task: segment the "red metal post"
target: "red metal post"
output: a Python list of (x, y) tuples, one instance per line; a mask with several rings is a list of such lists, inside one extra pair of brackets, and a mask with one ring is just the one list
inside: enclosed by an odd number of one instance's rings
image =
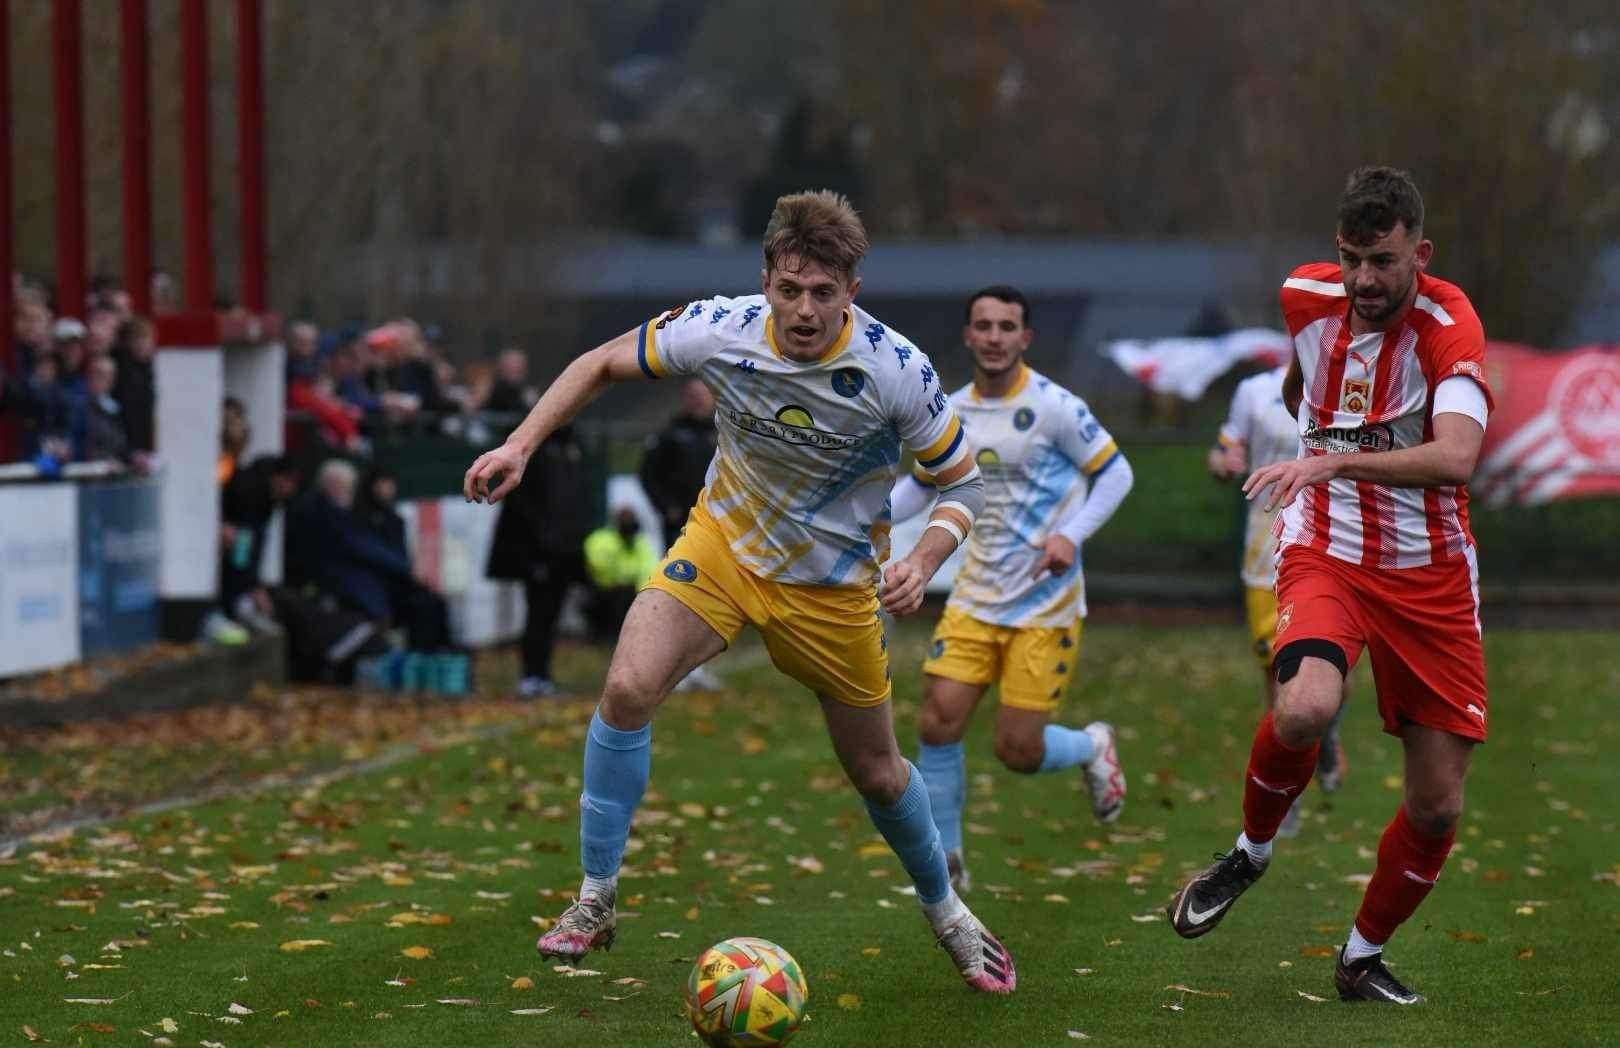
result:
[(267, 310), (268, 288), (266, 265), (266, 210), (264, 168), (264, 107), (260, 0), (238, 0), (238, 99), (240, 210), (240, 271), (242, 304), (251, 312), (262, 313)]
[[(13, 374), (15, 366), (12, 313), (13, 233), (11, 149), (11, 132), (9, 0), (0, 0), (0, 375)], [(4, 436), (0, 434), (0, 443), (4, 443)]]
[(123, 247), (123, 279), (137, 315), (150, 316), (152, 308), (151, 295), (152, 250), (149, 55), (148, 12), (147, 0), (121, 0), (121, 92)]
[(211, 250), (209, 160), (208, 55), (207, 0), (179, 0), (182, 77), (182, 156), (184, 307), (189, 312), (208, 312), (214, 308), (213, 260)]
[(55, 54), (56, 206), (56, 249), (58, 313), (79, 318), (85, 315), (86, 223), (80, 0), (55, 0), (53, 10), (53, 37)]

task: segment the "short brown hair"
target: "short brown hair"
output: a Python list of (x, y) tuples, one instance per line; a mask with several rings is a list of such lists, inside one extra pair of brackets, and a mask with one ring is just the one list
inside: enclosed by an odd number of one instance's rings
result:
[(1351, 244), (1368, 244), (1388, 233), (1402, 223), (1410, 234), (1420, 234), (1424, 219), (1424, 207), (1421, 195), (1409, 172), (1386, 166), (1363, 166), (1350, 173), (1338, 208), (1338, 232)]
[(868, 249), (869, 241), (861, 219), (846, 197), (830, 190), (798, 192), (778, 198), (763, 238), (764, 259), (767, 272), (773, 270), (779, 260), (790, 257), (818, 263), (848, 280), (853, 277), (857, 266)]

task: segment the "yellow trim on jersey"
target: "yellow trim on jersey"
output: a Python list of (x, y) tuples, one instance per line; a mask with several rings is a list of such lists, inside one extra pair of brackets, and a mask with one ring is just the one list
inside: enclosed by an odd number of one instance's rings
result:
[(1119, 450), (1115, 442), (1110, 440), (1108, 444), (1088, 461), (1083, 468), (1083, 473), (1088, 476), (1092, 476), (1102, 468)]
[(852, 314), (846, 309), (844, 313), (843, 325), (840, 333), (825, 353), (814, 361), (794, 361), (783, 354), (777, 345), (774, 329), (774, 315), (766, 317), (765, 336), (770, 349), (779, 359), (788, 360), (797, 363), (821, 363), (831, 361), (844, 351), (850, 341), (854, 327)]
[(1009, 400), (1021, 394), (1029, 382), (1030, 368), (1020, 360), (1019, 369), (1019, 374), (1013, 385), (1006, 394), (1001, 397), (988, 397), (982, 396), (976, 383), (973, 385), (971, 394), (975, 402)]
[(962, 425), (959, 417), (953, 416), (951, 424), (940, 438), (926, 448), (913, 450), (918, 464), (934, 462), (942, 458), (962, 434)]
[(666, 318), (661, 317), (645, 323), (642, 327), (639, 350), (644, 371), (649, 372), (656, 378), (667, 377), (667, 369), (658, 354), (656, 346), (656, 326)]
[(1218, 446), (1225, 448), (1245, 445), (1245, 441), (1228, 437), (1225, 433), (1219, 433), (1217, 440)]

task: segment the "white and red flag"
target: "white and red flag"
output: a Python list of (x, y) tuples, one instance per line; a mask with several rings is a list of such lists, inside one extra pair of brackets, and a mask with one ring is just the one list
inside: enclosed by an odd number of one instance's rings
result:
[(1486, 351), (1487, 373), (1496, 400), (1471, 488), (1473, 496), (1492, 505), (1541, 503), (1566, 498), (1620, 495), (1620, 346), (1595, 346), (1553, 353), (1511, 344), (1491, 343)]
[(1101, 350), (1125, 371), (1157, 393), (1171, 393), (1189, 401), (1196, 401), (1226, 371), (1241, 362), (1251, 362), (1268, 369), (1286, 362), (1292, 351), (1289, 337), (1284, 333), (1267, 329), (1252, 328), (1236, 330), (1218, 337), (1180, 337), (1149, 340), (1116, 340), (1104, 345)]

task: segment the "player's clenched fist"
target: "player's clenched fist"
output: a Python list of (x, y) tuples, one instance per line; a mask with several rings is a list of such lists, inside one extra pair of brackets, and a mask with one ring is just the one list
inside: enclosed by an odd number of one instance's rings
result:
[(522, 478), (527, 458), (520, 450), (508, 444), (503, 445), (483, 454), (474, 462), (465, 475), (463, 493), (467, 501), (497, 503), (514, 489)]
[(920, 607), (929, 575), (908, 556), (884, 569), (880, 596), (883, 609), (891, 615), (900, 616), (912, 613)]
[(1038, 578), (1048, 573), (1062, 576), (1073, 566), (1077, 556), (1077, 549), (1074, 543), (1064, 536), (1054, 534), (1047, 538), (1041, 548), (1041, 555), (1031, 573), (1031, 578)]

